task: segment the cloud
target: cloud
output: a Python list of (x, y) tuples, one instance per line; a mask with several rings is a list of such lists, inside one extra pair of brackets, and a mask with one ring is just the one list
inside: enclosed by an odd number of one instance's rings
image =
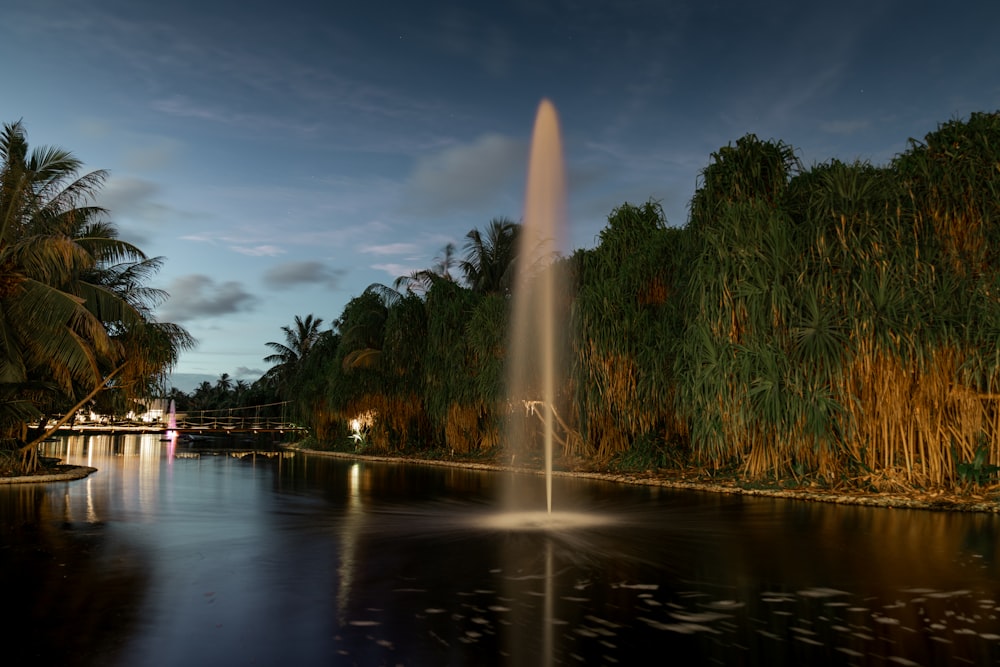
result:
[[(221, 231), (214, 230), (185, 234), (179, 237), (181, 240), (214, 245), (224, 245), (231, 251), (250, 257), (274, 257), (285, 254), (287, 250), (280, 246), (266, 242), (270, 239), (263, 238), (263, 235), (250, 228), (239, 229), (235, 228), (229, 230)], [(261, 241), (256, 244), (248, 243), (248, 241)]]
[(407, 255), (421, 252), (420, 247), (414, 243), (403, 243), (398, 242), (393, 243), (370, 245), (364, 245), (359, 247), (359, 251), (364, 253), (380, 255)]
[(316, 125), (310, 122), (297, 123), (286, 115), (270, 115), (262, 113), (251, 113), (243, 111), (242, 107), (227, 100), (214, 104), (205, 104), (185, 96), (176, 95), (150, 101), (150, 107), (153, 111), (170, 116), (261, 130), (266, 129), (279, 129), (310, 136), (316, 132)]
[(147, 245), (157, 230), (161, 228), (165, 221), (177, 216), (177, 212), (157, 200), (163, 190), (158, 184), (141, 178), (112, 176), (107, 182), (98, 196), (97, 204), (108, 210), (110, 219), (114, 221), (120, 232), (121, 237), (141, 246)]
[(820, 124), (820, 129), (828, 133), (846, 136), (869, 129), (872, 123), (868, 120), (855, 120), (851, 121), (843, 120), (826, 122)]
[(205, 105), (200, 105), (186, 97), (175, 95), (168, 98), (153, 100), (149, 106), (154, 110), (165, 114), (189, 118), (219, 122), (229, 122), (233, 120), (233, 115), (223, 110)]
[(179, 142), (170, 139), (162, 138), (143, 139), (137, 145), (128, 149), (124, 156), (124, 163), (127, 168), (143, 171), (159, 169), (173, 164), (176, 160), (180, 149)]
[(215, 243), (217, 239), (216, 233), (206, 232), (201, 233), (191, 234), (186, 234), (179, 237), (182, 240), (209, 243)]
[(176, 279), (167, 289), (170, 297), (160, 313), (160, 319), (177, 323), (199, 318), (223, 315), (250, 310), (256, 302), (256, 298), (245, 290), (241, 283), (234, 281), (217, 283), (210, 277), (200, 274), (191, 274)]
[(524, 177), (527, 160), (527, 145), (524, 141), (495, 134), (486, 134), (471, 143), (453, 146), (434, 155), (419, 160), (407, 183), (408, 194), (404, 200), (409, 211), (432, 215), (480, 207), (494, 201)]
[(373, 269), (383, 271), (395, 280), (397, 278), (403, 276), (408, 276), (419, 268), (415, 266), (396, 263), (387, 263), (383, 264), (375, 264), (370, 267)]
[(333, 289), (337, 288), (340, 279), (345, 273), (341, 270), (331, 270), (319, 261), (295, 261), (285, 263), (271, 268), (263, 276), (264, 283), (271, 288), (280, 289), (289, 289), (298, 285), (307, 284), (324, 284)]
[(151, 208), (157, 209), (161, 208), (151, 202), (160, 193), (161, 189), (156, 183), (143, 179), (128, 177), (111, 177), (100, 193), (99, 201), (100, 205), (109, 210), (112, 214), (127, 215), (142, 215), (148, 213)]
[(262, 244), (264, 245), (248, 246), (233, 245), (229, 248), (238, 253), (254, 257), (267, 256), (277, 256), (286, 253), (284, 249), (274, 245)]
[(244, 366), (238, 366), (233, 373), (234, 377), (241, 379), (256, 379), (263, 375), (265, 371), (261, 369), (251, 368)]

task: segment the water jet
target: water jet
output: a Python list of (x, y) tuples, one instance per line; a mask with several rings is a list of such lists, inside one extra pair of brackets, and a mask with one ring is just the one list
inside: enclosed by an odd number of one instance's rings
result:
[(532, 438), (526, 424), (533, 415), (542, 420), (542, 435), (545, 467), (546, 511), (552, 513), (553, 435), (556, 399), (556, 381), (560, 359), (556, 344), (555, 314), (557, 293), (561, 288), (553, 261), (558, 258), (565, 220), (566, 187), (558, 117), (550, 100), (543, 99), (538, 109), (533, 130), (529, 157), (523, 222), (518, 245), (510, 331), (508, 391), (512, 412), (506, 429), (507, 443), (526, 444)]

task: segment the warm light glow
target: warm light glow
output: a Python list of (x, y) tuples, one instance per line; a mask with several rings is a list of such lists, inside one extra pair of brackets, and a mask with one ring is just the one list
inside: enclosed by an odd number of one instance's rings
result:
[(356, 443), (363, 443), (365, 439), (365, 431), (369, 429), (373, 425), (376, 413), (373, 411), (368, 411), (358, 415), (350, 420), (349, 424), (352, 432), (351, 437)]

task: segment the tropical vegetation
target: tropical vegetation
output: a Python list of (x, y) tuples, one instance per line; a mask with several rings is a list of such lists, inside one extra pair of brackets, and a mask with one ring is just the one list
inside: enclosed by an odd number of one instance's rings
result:
[(80, 174), (82, 163), (68, 151), (52, 147), (29, 147), (25, 126), (18, 122), (5, 124), (0, 132), (0, 373), (0, 471), (30, 472), (38, 467), (37, 444), (47, 435), (52, 419), (70, 416), (86, 404), (98, 402), (112, 409), (161, 394), (166, 375), (181, 351), (195, 342), (182, 327), (154, 319), (153, 310), (167, 295), (145, 283), (163, 262), (122, 239), (104, 209), (93, 203), (108, 174), (101, 170)]
[[(884, 165), (835, 160), (804, 167), (789, 144), (747, 135), (711, 154), (691, 202), (687, 224), (671, 226), (657, 201), (616, 206), (593, 247), (559, 257), (538, 272), (557, 272), (566, 287), (556, 307), (565, 360), (552, 401), (510, 399), (507, 389), (513, 276), (521, 225), (501, 217), (467, 233), (461, 257), (450, 243), (432, 267), (397, 279), (392, 286), (374, 284), (350, 300), (328, 328), (312, 313), (283, 328), (284, 342), (268, 342), (270, 370), (252, 386), (224, 375), (189, 394), (172, 391), (180, 409), (217, 410), (276, 404), (310, 429), (314, 445), (374, 452), (485, 457), (507, 456), (512, 423), (519, 425), (521, 456), (538, 453), (540, 414), (552, 415), (562, 458), (580, 464), (686, 470), (731, 475), (757, 484), (777, 479), (868, 489), (967, 489), (1000, 483), (1000, 112), (945, 122)], [(6, 465), (33, 466), (33, 445), (48, 419), (94, 399), (119, 406), (151, 394), (191, 337), (150, 315), (163, 294), (144, 285), (160, 262), (122, 240), (92, 197), (107, 176), (101, 171), (78, 176), (80, 162), (61, 149), (29, 149), (20, 123), (4, 126), (0, 180), (0, 434)]]
[[(595, 464), (698, 468), (711, 475), (725, 471), (748, 480), (787, 478), (875, 489), (964, 487), (997, 482), (1000, 448), (1000, 113), (974, 113), (968, 119), (945, 122), (883, 166), (835, 159), (806, 168), (786, 143), (747, 135), (715, 152), (702, 172), (685, 226), (669, 226), (657, 201), (613, 209), (595, 247), (560, 258), (551, 268), (569, 277), (563, 329), (569, 357), (558, 394), (561, 455)], [(494, 219), (483, 232), (471, 230), (459, 262), (448, 245), (436, 267), (398, 279), (392, 287), (374, 284), (348, 304), (325, 338), (301, 359), (285, 390), (320, 442), (375, 451), (493, 456), (502, 450), (504, 422), (521, 408), (510, 405), (504, 388), (511, 281), (519, 224)]]

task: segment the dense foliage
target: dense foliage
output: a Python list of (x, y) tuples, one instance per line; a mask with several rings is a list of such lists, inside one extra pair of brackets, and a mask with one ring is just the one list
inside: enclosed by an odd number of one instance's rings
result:
[[(576, 252), (555, 266), (571, 276), (564, 320), (569, 361), (559, 394), (562, 453), (606, 463), (618, 460), (657, 466), (688, 465), (734, 470), (748, 477), (795, 476), (881, 488), (900, 486), (945, 487), (992, 480), (1000, 463), (1000, 270), (1000, 113), (980, 113), (943, 124), (884, 166), (833, 160), (804, 169), (791, 146), (748, 135), (712, 154), (691, 204), (686, 226), (669, 227), (658, 203), (625, 204), (613, 210), (595, 248)], [(396, 282), (406, 293), (375, 285), (347, 305), (324, 349), (306, 356), (288, 395), (317, 434), (346, 439), (354, 422), (354, 439), (377, 451), (436, 449), (467, 453), (491, 451), (501, 444), (502, 422), (511, 411), (504, 389), (510, 274), (518, 225), (500, 219), (469, 233), (459, 281), (452, 276), (452, 245), (438, 266)]]

